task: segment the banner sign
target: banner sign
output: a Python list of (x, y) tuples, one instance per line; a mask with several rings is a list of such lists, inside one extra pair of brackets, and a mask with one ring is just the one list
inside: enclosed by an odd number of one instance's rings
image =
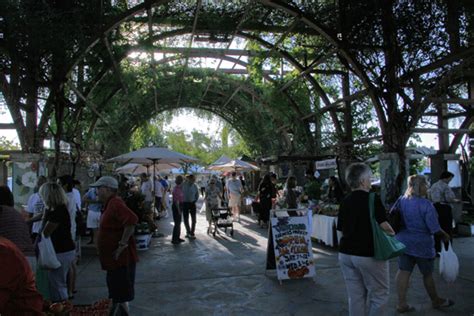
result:
[(318, 161), (315, 162), (315, 166), (317, 170), (330, 169), (337, 168), (337, 163), (335, 157), (334, 159), (330, 159), (326, 160)]
[(315, 276), (315, 271), (310, 233), (311, 225), (308, 221), (309, 216), (285, 216), (281, 217), (271, 217), (273, 248), (275, 256), (277, 275), (279, 280), (288, 279), (297, 279)]

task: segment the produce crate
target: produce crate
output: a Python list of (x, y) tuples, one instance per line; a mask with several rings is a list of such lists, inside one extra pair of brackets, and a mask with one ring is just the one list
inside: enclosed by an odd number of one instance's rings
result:
[(135, 234), (136, 245), (138, 250), (147, 250), (151, 242), (151, 234)]

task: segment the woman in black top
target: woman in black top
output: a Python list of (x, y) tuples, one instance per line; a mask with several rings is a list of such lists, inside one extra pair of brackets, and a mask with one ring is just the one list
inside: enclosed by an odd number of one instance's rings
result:
[(328, 200), (333, 203), (339, 203), (342, 201), (343, 197), (344, 194), (340, 183), (338, 179), (334, 176), (330, 176), (329, 179)]
[[(371, 170), (367, 165), (360, 163), (349, 165), (346, 174), (346, 180), (352, 191), (342, 202), (339, 211), (337, 229), (342, 232), (340, 247), (339, 261), (346, 285), (349, 301), (349, 315), (382, 315), (388, 301), (389, 289), (389, 273), (387, 261), (380, 261), (373, 258), (374, 254), (373, 237), (370, 218), (369, 201), (369, 193), (371, 186)], [(382, 229), (391, 235), (395, 234), (385, 217), (385, 210), (380, 200), (377, 196), (374, 207), (375, 219)], [(369, 292), (371, 299), (367, 302)]]
[(260, 209), (258, 222), (261, 228), (268, 226), (269, 214), (272, 207), (272, 201), (273, 187), (270, 176), (268, 173), (263, 178), (259, 185), (258, 190), (258, 195), (260, 203)]
[(47, 238), (50, 237), (58, 259), (61, 264), (59, 268), (53, 270), (49, 270), (48, 277), (51, 300), (54, 302), (68, 300), (68, 293), (66, 280), (68, 271), (75, 257), (75, 244), (72, 238), (71, 231), (71, 225), (69, 213), (67, 207), (68, 200), (64, 191), (61, 186), (53, 182), (49, 182), (42, 185), (38, 191), (46, 207), (43, 223), (42, 235)]

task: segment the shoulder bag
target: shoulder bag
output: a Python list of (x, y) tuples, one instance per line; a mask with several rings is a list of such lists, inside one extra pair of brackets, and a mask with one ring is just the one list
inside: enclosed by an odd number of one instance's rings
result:
[(375, 194), (370, 192), (369, 196), (369, 200), (370, 218), (372, 227), (374, 246), (374, 258), (378, 260), (387, 260), (396, 257), (400, 255), (405, 251), (406, 247), (405, 245), (392, 236), (390, 236), (384, 232), (377, 222), (375, 218), (374, 209), (374, 202)]

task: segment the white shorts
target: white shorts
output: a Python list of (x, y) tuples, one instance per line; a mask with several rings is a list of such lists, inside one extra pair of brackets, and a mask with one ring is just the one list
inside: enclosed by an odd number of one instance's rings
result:
[(87, 218), (87, 228), (95, 229), (99, 228), (101, 213), (99, 212), (92, 211), (88, 211)]
[(230, 207), (239, 206), (241, 205), (241, 195), (239, 194), (235, 194), (231, 193), (230, 196), (229, 202), (228, 206)]

